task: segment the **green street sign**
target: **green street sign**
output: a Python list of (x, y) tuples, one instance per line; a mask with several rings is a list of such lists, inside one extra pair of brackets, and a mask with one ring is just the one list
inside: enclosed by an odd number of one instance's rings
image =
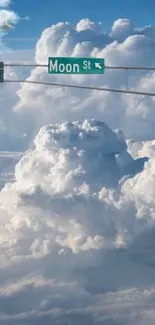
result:
[(0, 82), (1, 84), (4, 80), (4, 62), (0, 62)]
[(103, 74), (104, 72), (104, 59), (100, 58), (84, 58), (78, 57), (80, 58), (70, 57), (49, 57), (48, 60), (48, 73), (51, 74)]

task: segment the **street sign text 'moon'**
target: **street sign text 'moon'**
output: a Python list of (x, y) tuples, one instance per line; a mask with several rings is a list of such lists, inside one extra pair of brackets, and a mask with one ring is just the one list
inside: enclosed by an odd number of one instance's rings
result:
[(51, 74), (103, 74), (104, 72), (104, 59), (100, 58), (83, 58), (63, 57), (49, 57), (48, 60), (48, 73)]

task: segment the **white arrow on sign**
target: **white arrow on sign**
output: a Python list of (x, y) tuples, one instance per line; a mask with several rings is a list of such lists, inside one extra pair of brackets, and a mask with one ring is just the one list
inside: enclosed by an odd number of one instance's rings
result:
[(95, 62), (95, 68), (102, 69), (101, 65), (100, 64), (100, 63)]

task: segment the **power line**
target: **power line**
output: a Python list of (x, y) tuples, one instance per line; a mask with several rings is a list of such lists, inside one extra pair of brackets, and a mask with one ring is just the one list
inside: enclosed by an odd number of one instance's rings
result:
[(123, 90), (107, 88), (98, 87), (88, 86), (84, 86), (68, 84), (55, 83), (47, 82), (34, 81), (26, 80), (4, 80), (4, 82), (15, 83), (28, 83), (42, 85), (46, 85), (51, 86), (72, 88), (83, 89), (91, 90), (102, 91), (112, 92), (119, 93), (133, 94), (138, 95), (142, 95), (155, 97), (155, 93), (149, 93), (137, 91), (127, 90)]

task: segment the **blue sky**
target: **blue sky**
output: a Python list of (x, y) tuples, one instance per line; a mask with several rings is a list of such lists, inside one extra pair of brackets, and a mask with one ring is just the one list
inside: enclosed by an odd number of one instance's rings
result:
[[(60, 21), (68, 21), (74, 23), (83, 18), (88, 18), (94, 21), (101, 21), (106, 32), (108, 32), (114, 21), (120, 18), (127, 18), (132, 20), (136, 27), (142, 27), (150, 24), (154, 24), (155, 0), (132, 0), (128, 1), (124, 0), (89, 0), (80, 0), (76, 1), (70, 0), (14, 0), (11, 5), (11, 9), (17, 12), (21, 16), (31, 16), (31, 21), (22, 20), (15, 30), (10, 32), (9, 37), (30, 37), (39, 38), (43, 30), (51, 25)], [(13, 45), (13, 48), (18, 47), (31, 47), (36, 43), (32, 41), (23, 43), (19, 41), (13, 44), (11, 40), (8, 45)]]

